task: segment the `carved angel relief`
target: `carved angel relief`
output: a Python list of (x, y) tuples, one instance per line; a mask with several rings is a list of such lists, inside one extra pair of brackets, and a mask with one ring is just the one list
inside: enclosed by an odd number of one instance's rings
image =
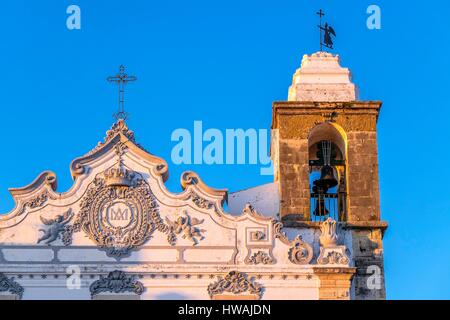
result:
[[(66, 213), (59, 215), (53, 219), (47, 219), (42, 216), (40, 218), (43, 224), (49, 226), (47, 229), (38, 229), (44, 233), (41, 238), (39, 238), (37, 242), (38, 244), (42, 241), (45, 241), (45, 244), (49, 245), (60, 237), (60, 235), (68, 230), (66, 224), (73, 218), (73, 213), (70, 208)], [(64, 235), (63, 237), (63, 243), (64, 241)]]
[(187, 239), (193, 242), (193, 245), (198, 245), (199, 241), (204, 239), (203, 233), (207, 231), (203, 229), (200, 229), (196, 226), (203, 223), (204, 219), (200, 220), (196, 218), (192, 218), (184, 211), (184, 216), (180, 216), (174, 221), (169, 220), (166, 216), (166, 222), (170, 227), (171, 231), (175, 234), (182, 234), (182, 238)]

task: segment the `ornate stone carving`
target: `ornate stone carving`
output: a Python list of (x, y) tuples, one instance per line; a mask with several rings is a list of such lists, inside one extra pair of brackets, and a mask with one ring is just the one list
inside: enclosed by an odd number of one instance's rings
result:
[(118, 143), (115, 147), (115, 152), (118, 157), (120, 157), (124, 155), (126, 150), (127, 150), (127, 147), (125, 143)]
[(135, 139), (134, 132), (128, 128), (128, 127), (123, 120), (119, 120), (115, 123), (114, 123), (110, 130), (106, 131), (106, 136), (103, 143), (107, 143), (119, 133), (121, 133), (131, 141), (135, 143)]
[(85, 156), (90, 155), (94, 153), (100, 149), (112, 140), (120, 133), (130, 141), (134, 143), (136, 146), (145, 151), (145, 150), (141, 145), (136, 142), (135, 136), (133, 131), (129, 129), (124, 120), (120, 119), (115, 123), (113, 125), (106, 133), (106, 137), (104, 138), (103, 142), (98, 142), (98, 143), (95, 148), (88, 152)]
[(320, 227), (321, 229), (320, 241), (321, 245), (325, 247), (332, 246), (336, 246), (337, 244), (338, 239), (337, 228), (337, 223), (334, 219), (329, 218), (323, 222), (322, 223)]
[(7, 278), (4, 274), (0, 272), (0, 292), (10, 292), (11, 294), (15, 294), (20, 299), (21, 299), (24, 291), (24, 288), (12, 278), (11, 279)]
[(273, 219), (272, 222), (273, 226), (274, 234), (275, 239), (278, 239), (285, 244), (290, 245), (290, 242), (285, 233), (285, 232), (282, 231), (283, 227), (283, 223), (275, 219)]
[[(180, 180), (183, 190), (189, 189), (188, 196), (197, 207), (201, 209), (215, 209), (217, 212), (216, 204), (217, 200), (222, 202), (226, 200), (227, 194), (227, 190), (221, 190), (213, 189), (209, 187), (201, 180), (197, 174), (193, 172), (187, 171), (182, 174)], [(210, 200), (204, 198), (201, 194), (206, 194), (216, 199), (216, 201)]]
[(180, 216), (174, 221), (169, 220), (166, 216), (166, 221), (170, 229), (173, 234), (182, 234), (182, 238), (186, 238), (194, 243), (192, 245), (197, 245), (200, 241), (204, 239), (203, 232), (207, 231), (203, 229), (199, 229), (199, 228), (195, 226), (204, 223), (204, 219), (200, 220), (196, 218), (192, 218), (184, 211), (184, 216)]
[[(345, 249), (343, 250), (342, 251), (340, 247), (338, 247), (332, 250), (331, 251), (328, 247), (326, 251), (326, 252), (321, 253), (321, 254), (317, 260), (318, 264), (322, 265), (333, 264), (346, 265), (350, 262), (348, 258), (345, 254)], [(320, 248), (323, 249), (325, 248)]]
[(256, 251), (252, 256), (245, 259), (245, 263), (248, 264), (255, 264), (255, 265), (259, 264), (263, 264), (265, 265), (270, 264), (274, 264), (275, 262), (275, 260), (271, 257), (269, 253), (262, 251)]
[(336, 221), (330, 218), (329, 218), (321, 224), (321, 228), (320, 245), (321, 243), (320, 253), (317, 262), (320, 265), (336, 264), (341, 265), (349, 265), (349, 259), (346, 254), (346, 247), (337, 245), (339, 238), (338, 232), (337, 231), (338, 225)]
[(254, 281), (253, 279), (248, 279), (247, 275), (238, 271), (230, 271), (224, 278), (220, 278), (218, 281), (211, 283), (208, 287), (208, 292), (211, 297), (222, 293), (227, 292), (237, 295), (244, 293), (254, 294), (261, 298), (263, 290), (262, 286)]
[(155, 229), (168, 235), (168, 241), (172, 246), (175, 240), (174, 235), (170, 227), (166, 225), (160, 217), (156, 199), (147, 183), (141, 177), (120, 166), (106, 171), (103, 175), (97, 176), (91, 184), (80, 204), (80, 211), (70, 232), (77, 232), (82, 230), (100, 247), (105, 249), (108, 255), (118, 259), (125, 255), (129, 254), (129, 251), (145, 243), (152, 235)]
[(134, 172), (131, 171), (125, 168), (122, 164), (121, 160), (120, 159), (118, 165), (105, 171), (104, 174), (107, 186), (125, 186), (129, 187), (133, 185), (133, 180), (135, 176)]
[(122, 271), (115, 270), (111, 272), (106, 277), (102, 276), (99, 280), (94, 281), (90, 286), (90, 292), (92, 297), (100, 293), (105, 292), (117, 293), (130, 292), (140, 295), (144, 292), (144, 288), (143, 284), (139, 281), (135, 281), (136, 275), (129, 275)]
[(256, 241), (256, 242), (260, 241), (265, 240), (266, 236), (264, 232), (257, 230), (259, 231), (254, 231), (250, 232), (250, 240), (252, 241)]
[(72, 237), (74, 230), (74, 229), (73, 225), (66, 225), (64, 228), (64, 229), (61, 234), (61, 239), (64, 245), (67, 246), (71, 245), (72, 243)]
[(63, 214), (59, 215), (53, 219), (46, 219), (42, 216), (40, 216), (40, 219), (45, 225), (50, 226), (46, 229), (40, 229), (38, 230), (44, 232), (43, 236), (37, 240), (38, 245), (41, 241), (45, 241), (45, 244), (49, 245), (60, 237), (60, 234), (63, 233), (63, 239), (64, 245), (68, 241), (67, 236), (64, 238), (64, 234), (66, 230), (66, 225), (72, 218), (74, 214), (70, 208), (68, 211)]
[(299, 234), (294, 240), (292, 243), (292, 247), (289, 249), (288, 254), (289, 259), (292, 263), (302, 265), (309, 264), (311, 261), (313, 257), (313, 248), (307, 243), (303, 241), (301, 236)]
[(191, 198), (194, 204), (198, 207), (202, 209), (210, 209), (214, 207), (214, 203), (205, 199), (194, 193), (192, 193)]
[(48, 200), (48, 195), (47, 191), (45, 191), (34, 198), (26, 202), (23, 206), (23, 208), (29, 207), (27, 208), (31, 209), (35, 209), (43, 206)]

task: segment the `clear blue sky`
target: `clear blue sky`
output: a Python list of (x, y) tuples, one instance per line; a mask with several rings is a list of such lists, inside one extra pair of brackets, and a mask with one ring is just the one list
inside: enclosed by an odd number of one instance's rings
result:
[[(390, 225), (385, 237), (385, 258), (387, 293), (390, 299), (450, 298), (450, 213), (449, 180), (450, 135), (448, 127), (450, 68), (449, 1), (338, 1), (296, 0), (158, 1), (116, 0), (2, 1), (0, 14), (2, 73), (0, 82), (3, 135), (0, 162), (0, 212), (8, 212), (14, 205), (7, 188), (27, 185), (41, 172), (48, 169), (57, 173), (60, 191), (66, 191), (71, 185), (69, 162), (94, 147), (113, 122), (111, 115), (116, 109), (116, 88), (105, 81), (105, 77), (115, 73), (119, 64), (123, 64), (140, 79), (129, 86), (126, 103), (131, 116), (128, 122), (139, 142), (152, 152), (170, 161), (172, 131), (177, 128), (192, 129), (194, 120), (202, 120), (204, 128), (269, 128), (271, 123), (271, 103), (276, 100), (285, 100), (293, 72), (299, 66), (302, 54), (317, 52), (316, 10), (322, 8), (328, 13), (326, 17), (338, 34), (335, 52), (341, 55), (343, 65), (351, 68), (363, 99), (384, 101), (378, 127), (382, 216)], [(167, 183), (171, 190), (179, 190), (179, 174), (188, 169), (197, 171), (208, 185), (233, 191), (272, 181), (272, 177), (259, 175), (259, 166), (170, 165), (171, 180)], [(380, 5), (382, 12), (382, 30), (372, 32), (366, 28), (366, 8), (371, 4)], [(80, 5), (82, 12), (82, 30), (69, 31), (66, 27), (66, 7), (71, 4)]]

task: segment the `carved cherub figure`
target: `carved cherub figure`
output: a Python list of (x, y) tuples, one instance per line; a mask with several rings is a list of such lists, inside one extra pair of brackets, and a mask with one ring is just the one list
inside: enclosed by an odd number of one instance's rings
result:
[(173, 233), (178, 234), (182, 234), (182, 238), (187, 239), (193, 242), (193, 246), (199, 243), (199, 241), (204, 239), (203, 232), (207, 230), (201, 229), (195, 226), (204, 222), (204, 219), (191, 218), (185, 211), (183, 216), (178, 217), (175, 222), (171, 222), (166, 216), (166, 221), (169, 225)]
[(60, 234), (64, 229), (66, 224), (72, 219), (73, 213), (71, 209), (63, 214), (59, 215), (53, 219), (46, 219), (40, 215), (41, 222), (50, 227), (46, 229), (40, 229), (38, 230), (44, 232), (43, 236), (38, 239), (37, 243), (44, 241), (48, 245), (59, 238)]

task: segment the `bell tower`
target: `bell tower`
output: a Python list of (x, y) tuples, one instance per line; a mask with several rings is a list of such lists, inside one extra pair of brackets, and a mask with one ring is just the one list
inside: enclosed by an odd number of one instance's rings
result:
[[(341, 67), (339, 57), (325, 51), (303, 56), (300, 68), (294, 74), (287, 101), (273, 102), (272, 127), (273, 131), (271, 153), (274, 164), (275, 180), (278, 184), (280, 197), (280, 217), (286, 227), (318, 229), (321, 222), (330, 217), (339, 222), (345, 231), (350, 235), (352, 259), (357, 270), (353, 283), (353, 294), (356, 299), (385, 299), (382, 236), (388, 224), (381, 221), (380, 208), (377, 145), (377, 121), (382, 102), (376, 101), (359, 101), (357, 88), (352, 82), (350, 69)], [(373, 285), (369, 283), (374, 275), (378, 277)]]

